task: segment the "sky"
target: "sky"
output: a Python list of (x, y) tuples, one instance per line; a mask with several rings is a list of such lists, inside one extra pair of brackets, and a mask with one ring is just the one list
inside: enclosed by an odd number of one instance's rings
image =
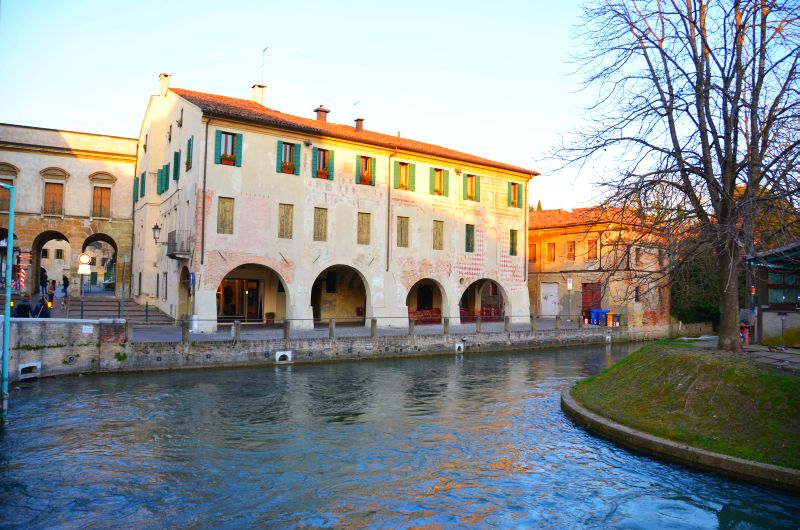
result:
[(159, 72), (172, 73), (171, 86), (249, 99), (252, 83), (267, 84), (265, 105), (278, 111), (311, 118), (320, 103), (331, 110), (328, 121), (352, 124), (355, 117), (364, 118), (366, 129), (427, 142), (539, 171), (529, 189), (532, 206), (541, 200), (544, 209), (580, 207), (598, 203), (592, 183), (603, 170), (590, 167), (565, 170), (547, 153), (560, 142), (561, 135), (580, 126), (590, 97), (579, 90), (580, 76), (571, 75), (570, 55), (576, 52), (573, 35), (581, 13), (578, 0), (417, 1), (240, 1), (0, 0), (0, 122), (58, 129), (137, 137), (149, 96), (157, 91)]

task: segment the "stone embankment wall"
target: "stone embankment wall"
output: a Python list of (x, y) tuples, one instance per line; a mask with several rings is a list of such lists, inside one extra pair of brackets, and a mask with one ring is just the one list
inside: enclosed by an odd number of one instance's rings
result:
[(356, 337), (225, 341), (134, 343), (127, 340), (125, 320), (12, 319), (9, 372), (11, 382), (33, 375), (40, 377), (91, 372), (115, 372), (276, 364), (282, 352), (291, 352), (291, 362), (300, 363), (456, 353), (463, 338), (465, 353), (534, 349), (551, 347), (645, 340), (667, 336), (664, 332), (657, 337), (648, 331), (591, 327), (577, 329), (448, 335)]

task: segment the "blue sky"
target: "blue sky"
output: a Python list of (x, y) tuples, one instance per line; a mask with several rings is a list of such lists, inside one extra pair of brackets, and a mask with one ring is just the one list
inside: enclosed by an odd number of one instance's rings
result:
[(545, 157), (560, 135), (579, 125), (586, 96), (577, 92), (579, 79), (570, 75), (569, 54), (574, 51), (571, 35), (581, 13), (577, 1), (424, 2), (415, 0), (398, 3), (355, 1), (323, 2), (231, 1), (88, 1), (0, 0), (0, 122), (137, 137), (149, 95), (156, 91), (159, 72), (172, 73), (172, 86), (249, 99), (251, 84), (261, 81), (262, 49), (268, 45), (263, 72), (267, 107), (310, 118), (319, 103), (332, 110), (328, 121), (351, 124), (356, 112), (365, 119), (365, 128), (433, 143), (540, 171), (531, 188), (533, 205), (540, 198), (545, 208), (585, 206), (594, 202), (591, 189), (592, 169), (556, 173), (557, 164)]

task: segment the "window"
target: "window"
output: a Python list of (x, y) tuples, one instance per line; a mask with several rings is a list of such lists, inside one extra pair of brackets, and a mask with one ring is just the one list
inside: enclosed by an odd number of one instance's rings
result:
[(234, 133), (217, 130), (215, 140), (215, 163), (217, 164), (241, 167), (242, 163), (242, 153), (243, 135), (239, 133)]
[(95, 186), (93, 189), (93, 196), (92, 217), (99, 217), (110, 218), (110, 198), (111, 188)]
[(449, 171), (447, 170), (436, 168), (430, 168), (430, 195), (449, 196)]
[(96, 257), (91, 257), (89, 266), (96, 266)]
[(521, 208), (523, 200), (522, 193), (523, 187), (518, 183), (514, 183), (508, 182), (508, 206), (517, 208)]
[(444, 221), (438, 220), (433, 220), (433, 242), (432, 246), (434, 250), (443, 250), (444, 232)]
[(179, 180), (180, 170), (180, 164), (181, 154), (180, 150), (173, 152), (173, 173), (172, 178), (175, 182)]
[(658, 263), (660, 267), (664, 266), (665, 257), (665, 253), (663, 249), (659, 249), (658, 252)]
[(642, 253), (641, 248), (637, 247), (635, 249), (635, 265), (637, 265), (637, 266), (642, 264)]
[(394, 166), (395, 170), (395, 175), (394, 188), (404, 190), (414, 191), (414, 165), (403, 162), (395, 162)]
[(167, 300), (167, 286), (169, 285), (167, 279), (168, 281), (168, 275), (167, 271), (162, 273), (163, 279), (163, 286), (164, 284), (163, 293), (163, 300)]
[(49, 255), (49, 253), (48, 249), (43, 249), (41, 254), (41, 258), (44, 259), (48, 259)]
[(333, 180), (333, 151), (330, 150), (314, 148), (312, 157), (313, 159), (313, 170), (312, 177), (323, 179)]
[(474, 252), (475, 230), (475, 226), (471, 224), (466, 224), (465, 241), (465, 252), (469, 253)]
[(220, 197), (218, 199), (217, 226), (217, 233), (222, 234), (233, 234), (234, 208), (234, 198)]
[(101, 257), (101, 266), (105, 268), (108, 262), (108, 258), (103, 257), (102, 259)]
[(638, 302), (640, 301), (641, 293), (641, 288), (638, 284), (634, 289), (634, 302)]
[(158, 274), (158, 273), (155, 274), (156, 282), (156, 298), (158, 298), (160, 294), (160, 278)]
[(409, 247), (409, 217), (397, 216), (397, 247)]
[(58, 260), (63, 260), (64, 258), (64, 250), (62, 249), (55, 249), (55, 259)]
[(145, 189), (146, 177), (147, 173), (143, 172), (141, 175), (140, 180), (140, 197), (144, 197), (145, 193)]
[(463, 179), (463, 199), (479, 202), (480, 200), (480, 177), (475, 175), (464, 174)]
[(534, 243), (529, 243), (528, 254), (528, 258), (529, 262), (534, 263), (537, 261), (537, 245)]
[(43, 213), (49, 215), (63, 215), (63, 195), (64, 185), (61, 183), (46, 182), (45, 185), (44, 198)]
[(547, 261), (550, 262), (555, 262), (555, 243), (547, 243)]
[(325, 208), (314, 208), (314, 230), (313, 239), (316, 241), (327, 241), (327, 218), (328, 210)]
[(358, 213), (357, 230), (357, 243), (361, 245), (370, 245), (371, 221), (371, 213), (360, 212)]
[(187, 144), (185, 164), (185, 169), (187, 172), (192, 168), (193, 146), (193, 136), (187, 140)]
[(768, 303), (772, 305), (790, 304), (794, 305), (800, 302), (800, 276), (787, 272), (770, 272), (767, 277)]
[(572, 261), (576, 260), (575, 259), (575, 251), (576, 245), (575, 241), (567, 241), (566, 244), (566, 259)]
[(596, 239), (592, 240), (587, 240), (587, 260), (597, 260), (597, 240)]
[(517, 255), (517, 247), (518, 231), (514, 229), (511, 229), (509, 235), (509, 253), (512, 257)]
[[(0, 188), (0, 211), (8, 211), (10, 204), (10, 190)], [(13, 180), (9, 179), (0, 179), (3, 184), (14, 185)]]
[(279, 204), (279, 225), (278, 238), (292, 239), (293, 219), (293, 204)]
[(279, 159), (278, 157), (279, 166), (277, 169), (279, 173), (294, 174), (299, 176), (300, 162), (299, 156), (300, 154), (300, 145), (281, 141), (278, 141), (278, 147)]
[(375, 186), (376, 177), (375, 173), (376, 161), (375, 157), (369, 157), (358, 155), (356, 163), (356, 183), (359, 184)]
[(139, 197), (139, 177), (134, 177), (133, 188), (133, 203), (135, 204), (137, 201)]

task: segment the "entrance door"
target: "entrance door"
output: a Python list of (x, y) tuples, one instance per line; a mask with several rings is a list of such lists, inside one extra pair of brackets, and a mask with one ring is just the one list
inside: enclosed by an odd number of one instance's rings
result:
[(600, 283), (582, 283), (582, 312), (586, 312), (590, 310), (601, 308), (601, 290)]
[(417, 292), (417, 310), (428, 310), (433, 308), (433, 285), (419, 285)]
[(553, 282), (551, 283), (541, 283), (541, 304), (542, 316), (547, 317), (556, 317), (559, 313), (559, 287), (558, 283)]

